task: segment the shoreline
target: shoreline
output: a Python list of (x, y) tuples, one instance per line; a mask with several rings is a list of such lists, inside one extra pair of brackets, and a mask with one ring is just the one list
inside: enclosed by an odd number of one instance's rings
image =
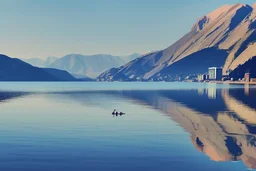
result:
[(256, 82), (252, 82), (238, 81), (210, 81), (209, 83), (224, 84), (230, 84), (245, 85), (256, 85)]

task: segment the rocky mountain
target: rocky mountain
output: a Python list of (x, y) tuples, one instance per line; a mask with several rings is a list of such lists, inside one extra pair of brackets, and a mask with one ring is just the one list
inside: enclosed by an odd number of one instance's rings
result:
[(97, 79), (102, 80), (174, 80), (178, 78), (193, 74), (197, 74), (207, 72), (208, 67), (212, 66), (223, 67), (223, 74), (228, 74), (234, 72), (238, 73), (245, 72), (240, 70), (236, 71), (237, 68), (252, 58), (256, 56), (255, 45), (256, 47), (256, 5), (236, 4), (234, 5), (226, 5), (200, 18), (188, 33), (168, 48), (143, 56), (128, 63), (118, 68), (113, 68), (101, 74)]
[(78, 80), (76, 79), (71, 75), (67, 72), (62, 70), (53, 69), (41, 68), (35, 67), (18, 59), (9, 57), (4, 55), (0, 55), (0, 81), (74, 81)]

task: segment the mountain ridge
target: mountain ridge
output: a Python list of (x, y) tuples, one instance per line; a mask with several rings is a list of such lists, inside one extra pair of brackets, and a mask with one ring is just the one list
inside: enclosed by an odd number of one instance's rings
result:
[[(255, 22), (256, 18), (255, 11), (256, 4), (251, 6), (246, 4), (236, 4), (234, 5), (226, 5), (221, 7), (198, 19), (189, 32), (170, 46), (162, 50), (149, 55), (143, 56), (136, 61), (134, 60), (118, 68), (103, 72), (98, 78), (98, 80), (116, 80), (112, 78), (119, 78), (119, 80), (153, 80), (166, 75), (166, 68), (172, 65), (177, 65), (177, 62), (190, 56), (190, 55), (208, 48), (216, 48), (222, 51), (226, 51), (228, 54), (222, 65), (216, 67), (223, 67), (223, 73), (226, 74), (229, 72), (234, 71), (238, 65), (243, 64), (240, 58), (247, 60), (255, 54), (252, 51), (253, 47), (248, 46), (254, 44), (256, 24)], [(209, 66), (210, 65), (201, 65), (199, 59), (196, 64), (191, 68), (204, 67), (206, 72)], [(193, 72), (190, 74), (199, 74), (194, 72)], [(104, 76), (108, 75), (108, 77)]]
[(53, 68), (58, 69), (65, 70), (72, 74), (75, 77), (79, 79), (84, 79), (89, 77), (94, 78), (104, 71), (113, 67), (118, 67), (132, 60), (141, 56), (142, 55), (138, 53), (134, 53), (130, 55), (122, 56), (115, 56), (108, 54), (83, 55), (75, 53), (70, 53), (72, 54), (69, 54), (59, 58), (55, 57), (49, 57), (45, 60), (37, 58), (34, 58), (23, 60), (35, 66), (47, 68)]
[(76, 79), (67, 72), (62, 70), (55, 70), (36, 67), (33, 66), (17, 58), (11, 58), (5, 55), (1, 54), (0, 55), (0, 81), (77, 81), (77, 79)]

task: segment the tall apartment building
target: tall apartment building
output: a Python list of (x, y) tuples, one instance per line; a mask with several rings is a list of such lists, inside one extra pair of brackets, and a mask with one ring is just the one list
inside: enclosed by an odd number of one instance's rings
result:
[(222, 78), (222, 68), (218, 67), (211, 67), (208, 69), (209, 79), (212, 80), (221, 80)]

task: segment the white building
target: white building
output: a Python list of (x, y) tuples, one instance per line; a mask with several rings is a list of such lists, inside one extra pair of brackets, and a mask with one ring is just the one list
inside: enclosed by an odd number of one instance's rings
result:
[(222, 78), (222, 68), (218, 67), (211, 67), (208, 69), (209, 79), (212, 80), (221, 80)]

